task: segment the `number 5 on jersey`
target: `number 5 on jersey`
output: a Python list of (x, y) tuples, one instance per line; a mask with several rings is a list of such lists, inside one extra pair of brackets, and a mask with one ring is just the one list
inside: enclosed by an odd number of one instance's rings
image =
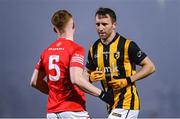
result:
[[(49, 57), (49, 68), (48, 68), (49, 70), (55, 70), (56, 71), (56, 75), (54, 76), (54, 75), (49, 74), (49, 78), (51, 81), (58, 81), (60, 77), (60, 67), (57, 64), (55, 64), (55, 62), (57, 63), (57, 62), (59, 62), (59, 55), (50, 55), (50, 57)], [(56, 61), (54, 62), (54, 61)]]

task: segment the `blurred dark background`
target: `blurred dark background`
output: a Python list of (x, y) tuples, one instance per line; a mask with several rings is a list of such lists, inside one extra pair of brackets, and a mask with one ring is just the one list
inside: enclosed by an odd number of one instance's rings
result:
[[(137, 82), (138, 89), (141, 100), (141, 109), (139, 117), (149, 118), (180, 117), (180, 80), (179, 76), (180, 72), (180, 56), (178, 52), (180, 51), (180, 15), (178, 11), (180, 11), (180, 0), (75, 0), (12, 0), (0, 0), (0, 117), (17, 118), (24, 117), (28, 118), (35, 117), (46, 117), (46, 113), (45, 110), (47, 97), (29, 86), (29, 84), (34, 67), (38, 60), (41, 51), (56, 39), (56, 34), (52, 31), (50, 19), (54, 12), (60, 9), (66, 9), (70, 11), (75, 19), (76, 29), (75, 41), (79, 43), (86, 48), (86, 52), (87, 54), (89, 46), (98, 38), (95, 28), (95, 21), (94, 14), (99, 7), (107, 7), (111, 8), (116, 12), (118, 25), (117, 30), (122, 35), (133, 40), (145, 51), (156, 66), (156, 73), (142, 80)], [(98, 99), (87, 94), (87, 109), (92, 117), (107, 118), (106, 105)], [(97, 82), (96, 86), (101, 87)]]

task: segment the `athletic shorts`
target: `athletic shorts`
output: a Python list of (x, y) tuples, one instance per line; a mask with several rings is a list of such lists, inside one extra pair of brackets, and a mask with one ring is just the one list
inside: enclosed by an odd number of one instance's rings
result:
[(137, 119), (138, 118), (139, 110), (128, 110), (116, 108), (117, 109), (113, 109), (108, 117), (108, 119)]
[(87, 111), (78, 112), (66, 111), (65, 112), (55, 113), (47, 113), (47, 119), (90, 119), (90, 117)]

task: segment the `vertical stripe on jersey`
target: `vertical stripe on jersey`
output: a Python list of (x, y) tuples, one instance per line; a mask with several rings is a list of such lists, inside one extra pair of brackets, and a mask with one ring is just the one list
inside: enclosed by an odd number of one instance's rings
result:
[[(125, 49), (124, 54), (124, 65), (126, 72), (126, 76), (131, 76), (132, 71), (132, 67), (130, 63), (128, 52), (128, 48), (131, 41), (130, 40), (126, 40), (125, 44), (125, 48), (123, 49)], [(130, 109), (134, 109), (134, 100), (135, 102), (134, 98), (135, 98), (133, 91), (133, 85), (131, 85), (127, 86), (131, 88), (130, 89), (126, 91), (128, 92), (124, 95), (126, 96), (127, 95), (131, 95), (131, 96), (126, 102), (126, 104), (123, 104), (126, 106), (128, 104)], [(128, 108), (127, 106), (126, 108)]]
[(130, 109), (131, 103), (131, 99), (132, 95), (131, 90), (131, 86), (127, 86), (126, 89), (126, 94), (125, 92), (124, 97), (127, 99), (124, 99), (123, 104), (123, 109)]
[[(122, 51), (120, 53), (120, 57), (117, 61), (118, 70), (119, 70), (120, 77), (126, 77), (125, 69), (123, 65), (124, 59), (124, 47), (126, 39), (121, 36), (120, 35), (120, 39), (117, 46), (118, 51)], [(120, 91), (121, 94), (119, 95), (119, 99), (117, 107), (120, 108), (124, 108), (122, 107), (123, 105), (124, 95), (126, 92), (126, 88), (122, 88)]]
[[(104, 81), (108, 83), (111, 79), (111, 71), (109, 67), (110, 67), (109, 56), (110, 58), (109, 49), (110, 48), (109, 45), (103, 45), (103, 59), (104, 67), (104, 71), (106, 75), (105, 74), (106, 81)], [(109, 90), (113, 91), (112, 90), (112, 88), (107, 85), (105, 87)]]
[(124, 48), (124, 64), (123, 64), (126, 72), (126, 76), (131, 76), (132, 71), (132, 67), (129, 59), (128, 50), (129, 45), (131, 41), (130, 40), (126, 40)]
[[(111, 82), (111, 73), (112, 69), (110, 59), (111, 59), (110, 55), (111, 57), (110, 53), (111, 55), (110, 48), (111, 45), (103, 45), (103, 57), (104, 61), (103, 59), (104, 63), (104, 71), (106, 75), (105, 76), (107, 84), (110, 80)], [(107, 91), (113, 93), (113, 88), (108, 85), (106, 85), (105, 88), (107, 88)], [(112, 107), (108, 107), (110, 106), (107, 107), (109, 112), (112, 110)]]
[(93, 50), (93, 47), (90, 47), (90, 55), (94, 62), (93, 52), (92, 48)]
[(95, 65), (96, 67), (97, 65), (97, 58), (94, 56), (97, 55), (97, 42), (94, 46), (93, 44), (92, 50), (90, 50), (91, 52), (92, 58)]
[[(101, 42), (99, 42), (97, 46), (97, 62), (98, 70), (100, 70), (104, 71), (104, 63), (103, 50), (103, 46)], [(104, 90), (107, 91), (107, 84), (105, 80), (101, 80), (101, 83)]]
[(134, 93), (134, 89), (133, 85), (129, 85), (131, 86), (131, 89), (130, 93), (131, 91), (131, 96), (130, 109), (134, 109), (135, 98)]
[[(109, 53), (110, 57), (109, 55), (109, 61), (111, 69), (111, 79), (113, 79), (113, 76), (117, 76), (119, 72), (118, 73), (116, 67), (117, 69), (117, 64), (116, 60), (117, 60), (115, 57), (115, 53), (117, 53), (118, 44), (120, 37), (120, 35), (117, 39), (117, 40), (114, 41), (110, 46), (110, 55)], [(114, 101), (115, 103), (112, 108), (113, 109), (118, 105), (119, 95), (120, 95), (119, 90), (113, 90), (114, 97)]]
[(140, 106), (139, 104), (140, 104), (139, 100), (138, 96), (139, 98), (138, 93), (139, 92), (137, 92), (135, 84), (133, 85), (132, 86), (133, 90), (133, 94), (136, 95), (134, 101), (134, 108), (135, 110), (139, 110)]
[(111, 78), (113, 78), (113, 74), (115, 76), (117, 76), (119, 72), (117, 72), (117, 68), (116, 70), (117, 64), (115, 56), (115, 53), (117, 53), (117, 49), (118, 45), (117, 47), (119, 40), (120, 36), (116, 39), (118, 40), (116, 40), (111, 44), (109, 49), (110, 49), (109, 53), (110, 52), (109, 56), (109, 60), (111, 71)]

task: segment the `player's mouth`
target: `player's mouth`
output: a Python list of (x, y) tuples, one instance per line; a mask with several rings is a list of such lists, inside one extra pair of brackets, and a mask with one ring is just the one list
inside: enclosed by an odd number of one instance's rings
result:
[(104, 32), (99, 32), (100, 37), (101, 36), (105, 36), (107, 34)]

